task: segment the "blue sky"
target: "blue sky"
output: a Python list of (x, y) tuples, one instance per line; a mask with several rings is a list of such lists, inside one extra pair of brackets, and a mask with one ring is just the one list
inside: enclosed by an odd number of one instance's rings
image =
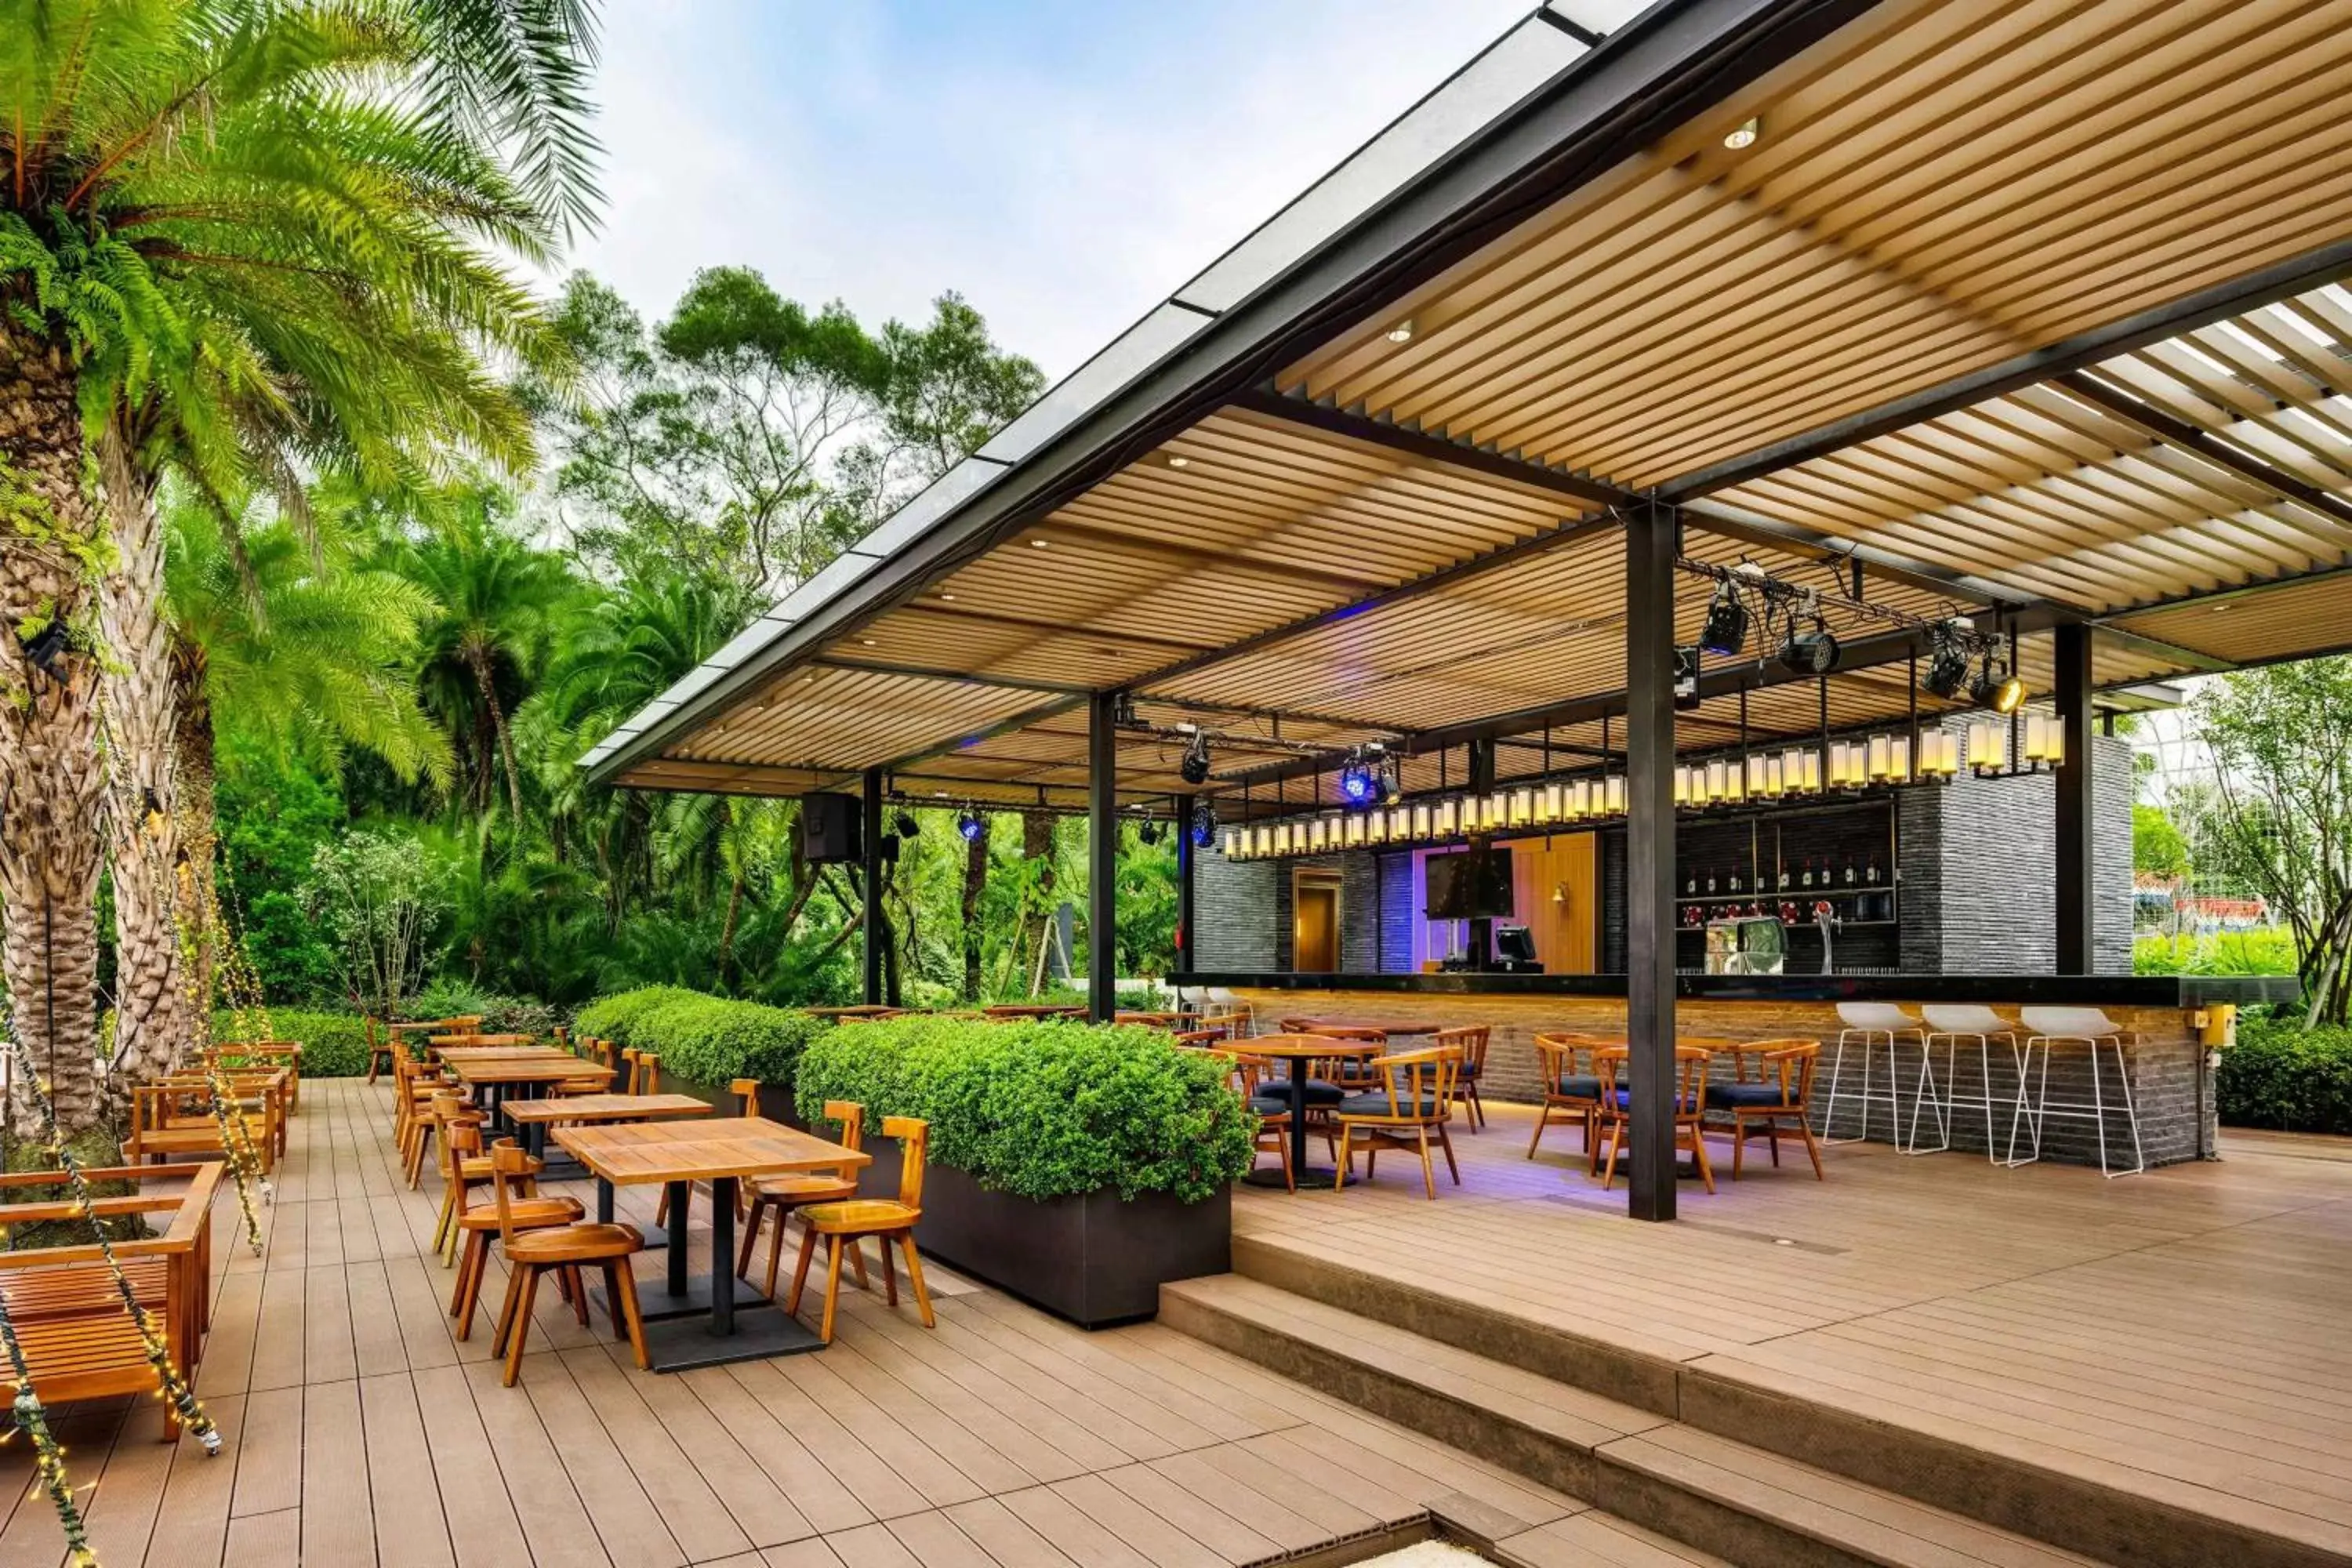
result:
[[(601, 92), (609, 205), (604, 229), (575, 254), (651, 316), (663, 313), (698, 267), (724, 263), (758, 267), (782, 292), (813, 302), (840, 298), (867, 321), (920, 316), (940, 290), (957, 288), (988, 316), (998, 342), (1033, 355), (1054, 377), (1065, 374), (1532, 8), (1533, 0), (1202, 0), (1181, 4), (1024, 0), (955, 5), (940, 0), (618, 0), (609, 7)], [(1636, 8), (1629, 0), (1591, 0), (1579, 10), (1593, 26), (1614, 26)]]

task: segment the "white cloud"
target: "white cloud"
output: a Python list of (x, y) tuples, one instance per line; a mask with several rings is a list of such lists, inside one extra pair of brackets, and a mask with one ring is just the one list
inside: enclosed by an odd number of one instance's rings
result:
[[(647, 315), (661, 315), (698, 267), (723, 263), (756, 266), (784, 293), (814, 302), (839, 297), (867, 321), (920, 315), (941, 289), (959, 289), (989, 317), (996, 337), (1060, 375), (1132, 321), (1527, 13), (1528, 0), (1286, 0), (1280, 7), (1232, 0), (1165, 6), (760, 4), (758, 0), (631, 0), (609, 12), (601, 132), (607, 148), (607, 220), (574, 259), (613, 282)], [(1606, 0), (1601, 22), (1622, 21), (1627, 0)]]

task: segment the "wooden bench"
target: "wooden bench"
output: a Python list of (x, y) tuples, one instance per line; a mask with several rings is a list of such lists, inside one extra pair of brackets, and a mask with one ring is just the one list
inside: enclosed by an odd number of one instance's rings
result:
[[(198, 1075), (168, 1078), (133, 1088), (131, 1122), (124, 1153), (134, 1167), (157, 1157), (182, 1160), (210, 1154), (226, 1156), (225, 1131), (213, 1105), (215, 1089), (207, 1078)], [(237, 1101), (231, 1112), (241, 1119), (266, 1175), (285, 1146), (284, 1105), (285, 1072), (253, 1073), (242, 1071), (225, 1075)]]
[[(93, 1243), (0, 1252), (0, 1289), (39, 1395), (48, 1404), (112, 1395), (153, 1394), (159, 1384), (145, 1345), (99, 1247)], [(221, 1163), (111, 1167), (85, 1172), (93, 1185), (131, 1184), (133, 1193), (98, 1198), (92, 1206), (103, 1219), (137, 1215), (168, 1224), (161, 1236), (113, 1243), (112, 1249), (137, 1300), (161, 1329), (174, 1365), (193, 1386), (209, 1320), (211, 1269), (209, 1210), (225, 1172)], [(0, 1226), (78, 1219), (80, 1212), (69, 1196), (0, 1203)], [(66, 1189), (63, 1171), (38, 1171), (0, 1176), (0, 1194), (14, 1197), (30, 1186)], [(18, 1386), (12, 1368), (0, 1359), (0, 1387), (12, 1398)], [(178, 1412), (165, 1405), (165, 1440), (178, 1437)]]

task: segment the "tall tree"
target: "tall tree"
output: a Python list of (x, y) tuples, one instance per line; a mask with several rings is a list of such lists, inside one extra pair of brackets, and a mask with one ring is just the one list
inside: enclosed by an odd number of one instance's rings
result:
[(2352, 754), (2341, 742), (2352, 730), (2352, 657), (2336, 657), (2229, 673), (2207, 686), (2193, 706), (2197, 727), (2216, 764), (2213, 791), (2197, 827), (2222, 867), (2245, 876), (2294, 930), (2309, 1022), (2345, 1023), (2352, 1005)]
[(1043, 377), (1031, 362), (995, 349), (979, 315), (952, 294), (940, 300), (934, 321), (918, 329), (893, 322), (871, 334), (839, 303), (814, 311), (781, 296), (754, 270), (721, 267), (698, 273), (668, 320), (653, 330), (606, 286), (583, 274), (572, 279), (556, 320), (584, 371), (579, 399), (543, 399), (562, 457), (554, 485), (582, 552), (603, 568), (625, 575), (659, 562), (730, 576), (770, 598), (814, 573), (907, 496), (976, 447), (1035, 395)]

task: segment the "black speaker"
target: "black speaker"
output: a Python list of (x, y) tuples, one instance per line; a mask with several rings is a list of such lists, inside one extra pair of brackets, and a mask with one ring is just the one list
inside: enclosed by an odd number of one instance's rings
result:
[(861, 802), (856, 796), (836, 794), (812, 794), (802, 798), (800, 822), (803, 858), (811, 865), (861, 862)]

